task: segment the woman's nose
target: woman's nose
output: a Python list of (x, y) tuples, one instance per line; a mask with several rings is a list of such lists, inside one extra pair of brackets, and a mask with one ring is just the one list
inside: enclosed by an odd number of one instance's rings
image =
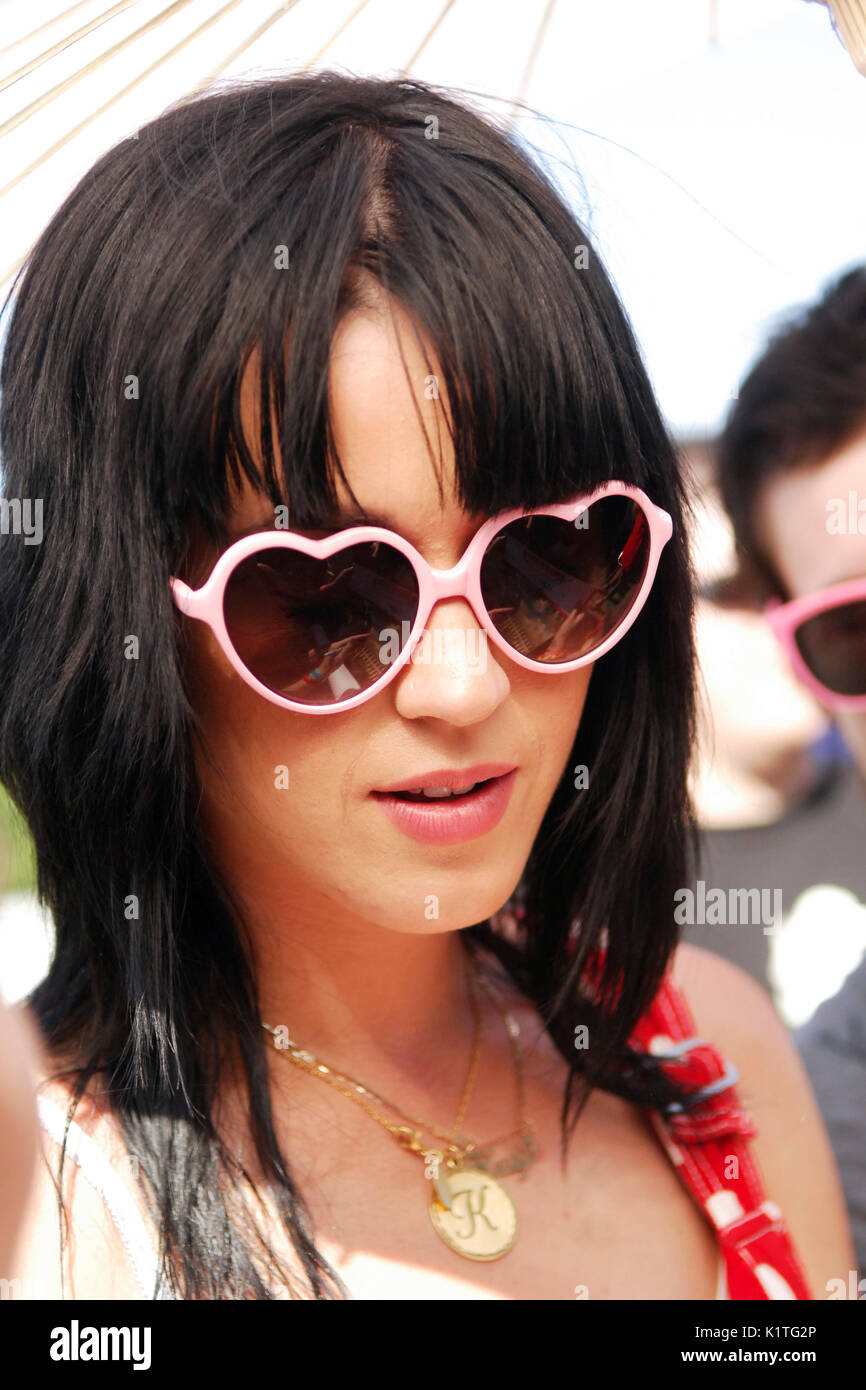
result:
[(466, 599), (449, 599), (435, 603), (426, 627), (409, 660), (395, 679), (395, 699), (397, 711), (405, 718), (436, 718), (460, 725), (475, 723), (487, 718), (510, 693), (511, 685), (498, 653)]

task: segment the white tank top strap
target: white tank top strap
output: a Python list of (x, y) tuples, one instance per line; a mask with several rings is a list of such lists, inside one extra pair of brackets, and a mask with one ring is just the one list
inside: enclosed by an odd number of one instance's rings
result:
[[(127, 1251), (135, 1276), (144, 1299), (167, 1299), (175, 1297), (160, 1275), (157, 1256), (144, 1219), (133, 1198), (107, 1156), (76, 1122), (71, 1121), (67, 1131), (66, 1153), (79, 1167), (90, 1184), (101, 1196)], [(37, 1096), (38, 1121), (58, 1145), (62, 1147), (66, 1121), (66, 1111), (45, 1096)]]

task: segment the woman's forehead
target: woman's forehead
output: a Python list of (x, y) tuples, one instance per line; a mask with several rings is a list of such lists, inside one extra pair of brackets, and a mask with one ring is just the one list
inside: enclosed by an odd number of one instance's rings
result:
[[(368, 306), (347, 315), (337, 327), (332, 343), (328, 384), (330, 424), (346, 482), (335, 469), (334, 480), (339, 514), (354, 514), (360, 509), (385, 521), (403, 534), (421, 531), (424, 526), (463, 525), (467, 518), (454, 496), (455, 456), (444, 408), (444, 388), (432, 346), (397, 302), (389, 308)], [(227, 524), (234, 535), (257, 524), (274, 525), (274, 508), (264, 487), (260, 491), (244, 477), (239, 488), (232, 489)], [(241, 381), (240, 407), (245, 437), (257, 457), (260, 434), (260, 352), (254, 352)], [(272, 438), (278, 474), (281, 462), (276, 417), (272, 412)], [(289, 498), (289, 526), (293, 517)]]

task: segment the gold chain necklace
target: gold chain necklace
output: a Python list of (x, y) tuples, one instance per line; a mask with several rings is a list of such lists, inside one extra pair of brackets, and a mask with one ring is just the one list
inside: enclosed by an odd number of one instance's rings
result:
[[(362, 1083), (326, 1064), (287, 1037), (280, 1041), (280, 1030), (263, 1022), (262, 1026), (274, 1036), (274, 1045), (290, 1062), (327, 1083), (363, 1108), (368, 1115), (382, 1125), (406, 1151), (417, 1155), (425, 1163), (425, 1176), (433, 1185), (428, 1211), (433, 1227), (442, 1240), (455, 1252), (476, 1262), (500, 1259), (513, 1247), (517, 1233), (517, 1212), (511, 1197), (496, 1178), (518, 1170), (523, 1180), (537, 1153), (536, 1140), (525, 1111), (525, 1088), (518, 1024), (508, 1010), (503, 1009), (478, 971), (474, 956), (470, 955), (469, 982), (476, 1036), (470, 1066), (454, 1125), (446, 1134), (425, 1122), (408, 1116)], [(459, 1135), (480, 1056), (481, 1021), (475, 985), (477, 980), (502, 1015), (510, 1038), (517, 1076), (519, 1120), (516, 1128), (482, 1146)], [(490, 1155), (495, 1145), (517, 1133), (521, 1139), (508, 1158), (493, 1164)], [(445, 1150), (426, 1147), (422, 1139), (423, 1130), (445, 1141)], [(392, 1110), (405, 1123), (393, 1124), (369, 1100)]]

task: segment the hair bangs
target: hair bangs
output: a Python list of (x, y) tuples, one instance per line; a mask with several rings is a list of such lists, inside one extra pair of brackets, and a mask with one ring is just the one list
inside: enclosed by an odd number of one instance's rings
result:
[[(298, 104), (270, 104), (268, 138), (241, 160), (230, 132), (220, 144), (222, 92), (196, 102), (195, 126), (202, 148), (183, 168), (212, 165), (208, 180), (223, 189), (232, 215), (218, 199), (197, 199), (195, 187), (173, 205), (187, 248), (179, 264), (153, 266), (165, 296), (181, 297), (181, 277), (199, 318), (173, 325), (185, 340), (172, 342), (173, 378), (183, 382), (183, 401), (175, 401), (168, 378), (159, 384), (167, 421), (189, 421), (187, 436), (177, 441), (184, 497), (176, 499), (185, 524), (198, 522), (212, 543), (223, 542), (231, 489), (246, 481), (275, 505), (288, 504), (293, 526), (326, 525), (336, 507), (336, 474), (352, 495), (334, 437), (327, 389), (333, 336), (345, 315), (371, 308), (380, 297), (408, 312), (428, 362), (428, 378), (413, 389), (433, 390), (442, 403), (442, 424), (453, 445), (455, 490), (460, 506), (473, 515), (558, 501), (614, 478), (653, 488), (653, 444), (635, 409), (647, 389), (634, 369), (632, 336), (597, 252), (579, 223), (540, 173), (503, 134), (493, 157), (478, 146), (474, 118), (428, 88), (416, 93), (439, 119), (437, 140), (425, 140), (413, 83), (402, 84), (406, 111), (395, 111), (387, 129), (366, 110), (349, 108), (322, 126), (314, 97), (327, 95), (327, 76), (319, 75), (307, 94), (311, 141), (298, 140)], [(257, 381), (255, 438), (246, 437), (241, 407), (245, 373), (252, 367)], [(183, 141), (152, 147), (164, 181), (171, 187), (183, 172), (171, 163)], [(172, 502), (163, 475), (152, 505)], [(192, 109), (173, 113), (180, 121), (193, 121)], [(176, 371), (185, 349), (189, 372)]]

